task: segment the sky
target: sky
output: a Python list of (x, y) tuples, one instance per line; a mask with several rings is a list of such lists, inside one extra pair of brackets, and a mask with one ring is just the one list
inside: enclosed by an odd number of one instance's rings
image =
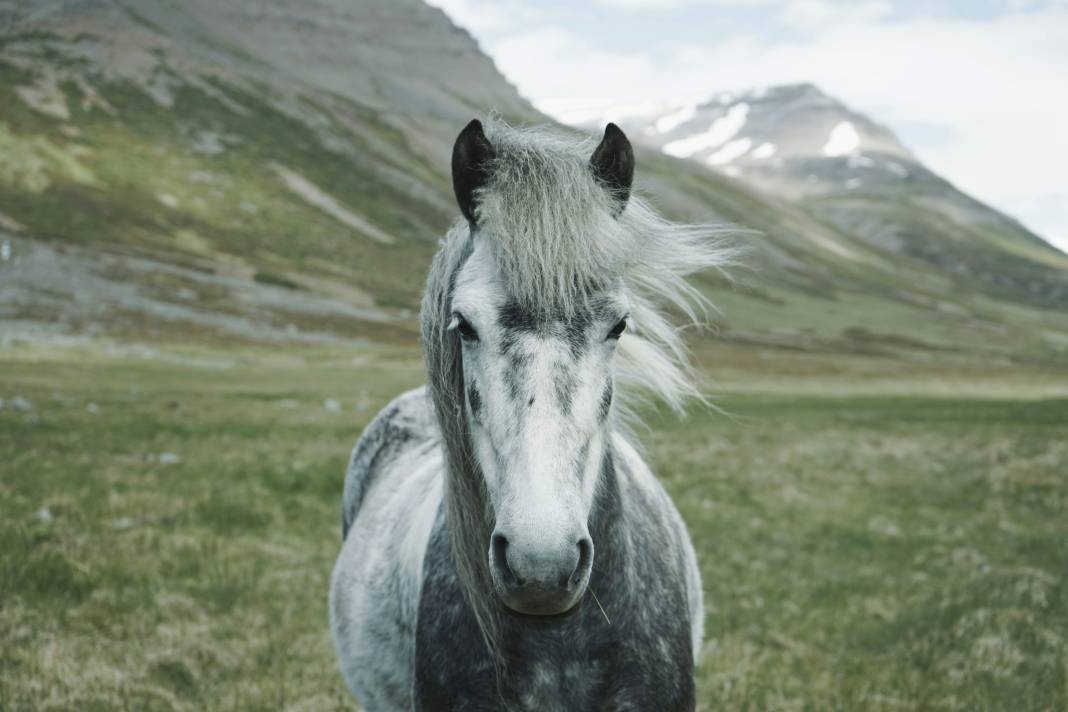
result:
[(1038, 234), (1068, 252), (1068, 0), (856, 0), (590, 0), (586, 2), (515, 0), (429, 0), (470, 32), (522, 95), (553, 116), (575, 106), (685, 103), (701, 100), (719, 92), (808, 81), (889, 128), (930, 168), (973, 196), (1015, 217)]

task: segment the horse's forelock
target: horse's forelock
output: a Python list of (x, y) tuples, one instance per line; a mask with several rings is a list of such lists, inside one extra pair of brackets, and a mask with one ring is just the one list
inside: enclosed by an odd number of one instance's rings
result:
[(588, 295), (603, 288), (625, 270), (633, 248), (613, 216), (618, 207), (611, 196), (595, 178), (588, 163), (596, 142), (538, 129), (512, 129), (498, 122), (489, 122), (486, 129), (495, 151), (486, 186), (479, 192), (478, 227), (488, 238), (513, 298), (532, 311), (572, 313)]
[(493, 119), (486, 123), (486, 133), (495, 150), (487, 184), (479, 191), (478, 227), (489, 240), (513, 298), (534, 312), (570, 314), (585, 305), (585, 297), (621, 280), (631, 295), (635, 330), (626, 340), (633, 348), (622, 348), (621, 377), (676, 408), (692, 396), (699, 397), (679, 329), (664, 313), (682, 314), (690, 323), (699, 323), (709, 305), (707, 299), (685, 279), (705, 268), (723, 269), (737, 252), (726, 244), (723, 227), (671, 223), (655, 212), (641, 198), (632, 194), (621, 214), (615, 197), (594, 177), (589, 161), (598, 141), (544, 128), (515, 129)]

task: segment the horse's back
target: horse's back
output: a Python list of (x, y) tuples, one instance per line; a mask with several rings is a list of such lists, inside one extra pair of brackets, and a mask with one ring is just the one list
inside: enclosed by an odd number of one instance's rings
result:
[(419, 387), (399, 395), (379, 412), (362, 433), (352, 451), (346, 473), (342, 501), (342, 538), (347, 538), (348, 532), (364, 498), (365, 493), (376, 477), (398, 457), (426, 442), (438, 439), (438, 434), (432, 411), (432, 405), (425, 387)]
[(424, 387), (403, 394), (386, 406), (365, 429), (352, 453), (346, 475), (342, 503), (342, 527), (344, 540), (333, 574), (331, 589), (331, 626), (339, 656), (341, 670), (349, 688), (366, 708), (377, 710), (410, 709), (415, 626), (422, 576), (422, 561), (430, 531), (441, 502), (441, 453), (432, 407)]

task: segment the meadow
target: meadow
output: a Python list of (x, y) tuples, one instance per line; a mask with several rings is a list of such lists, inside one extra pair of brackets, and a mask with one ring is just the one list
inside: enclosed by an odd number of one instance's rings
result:
[[(652, 410), (638, 436), (691, 529), (703, 571), (707, 614), (705, 649), (698, 673), (699, 710), (1064, 709), (1068, 706), (1068, 371), (1001, 365), (939, 365), (859, 356), (799, 354), (713, 343), (700, 349), (719, 411), (697, 409), (686, 420)], [(298, 348), (151, 346), (91, 343), (78, 346), (8, 345), (0, 355), (0, 710), (352, 709), (336, 667), (327, 625), (327, 582), (340, 541), (339, 503), (344, 464), (360, 429), (392, 395), (423, 380), (419, 354), (412, 348), (372, 346)]]

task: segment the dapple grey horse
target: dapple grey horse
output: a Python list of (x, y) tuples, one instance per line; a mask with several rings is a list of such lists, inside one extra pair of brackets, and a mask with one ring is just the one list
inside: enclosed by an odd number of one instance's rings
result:
[(695, 703), (693, 671), (703, 635), (702, 588), (693, 546), (678, 511), (630, 441), (626, 393), (640, 390), (676, 406), (696, 393), (673, 314), (697, 319), (703, 299), (686, 278), (699, 269), (722, 266), (727, 254), (714, 228), (678, 225), (662, 219), (631, 191), (635, 155), (624, 133), (609, 123), (601, 142), (474, 120), (459, 135), (453, 151), (453, 183), (463, 220), (447, 233), (430, 271), (420, 319), (429, 385), (396, 397), (368, 426), (354, 448), (345, 481), (342, 506), (343, 544), (333, 575), (330, 595), (331, 625), (344, 680), (366, 710), (693, 710)]

